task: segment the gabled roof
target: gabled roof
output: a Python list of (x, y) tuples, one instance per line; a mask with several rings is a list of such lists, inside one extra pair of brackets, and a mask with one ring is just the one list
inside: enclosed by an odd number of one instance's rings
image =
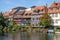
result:
[(54, 4), (53, 2), (49, 8), (58, 7), (60, 7), (60, 2), (54, 2)]
[(37, 6), (33, 6), (30, 8), (35, 8)]
[(24, 13), (26, 8), (24, 7), (15, 7), (17, 8), (13, 8), (12, 10), (16, 10), (14, 14), (17, 14), (15, 13), (19, 14), (23, 14)]
[(9, 11), (4, 13), (3, 15), (4, 17), (8, 17), (13, 14), (15, 14), (13, 13), (17, 10), (11, 10)]
[(44, 9), (47, 7), (45, 6), (37, 6), (33, 9), (37, 10), (40, 9), (38, 10)]
[(23, 7), (15, 7), (17, 8), (13, 8), (12, 10), (16, 9), (19, 10), (17, 9), (23, 10), (27, 8)]
[[(24, 9), (27, 9), (24, 7), (18, 7), (14, 8), (11, 10), (3, 14), (4, 17), (9, 17), (9, 16), (14, 14), (15, 13), (23, 14), (24, 13)], [(22, 11), (21, 12), (21, 10), (22, 10)]]

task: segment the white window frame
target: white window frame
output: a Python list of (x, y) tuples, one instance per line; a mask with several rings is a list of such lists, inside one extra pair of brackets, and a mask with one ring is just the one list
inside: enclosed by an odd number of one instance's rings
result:
[(57, 12), (56, 14), (54, 14), (55, 17), (59, 17), (58, 16)]

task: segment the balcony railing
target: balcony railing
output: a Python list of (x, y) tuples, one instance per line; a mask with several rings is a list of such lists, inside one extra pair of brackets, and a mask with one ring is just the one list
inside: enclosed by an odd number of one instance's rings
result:
[(31, 18), (31, 16), (15, 16), (12, 18)]
[(31, 18), (31, 16), (21, 16), (24, 18)]
[(20, 20), (13, 20), (16, 21), (22, 21)]

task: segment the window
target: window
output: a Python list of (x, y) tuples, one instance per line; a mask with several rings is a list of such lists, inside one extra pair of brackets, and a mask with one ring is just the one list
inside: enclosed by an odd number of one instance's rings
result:
[(38, 24), (35, 25), (38, 26)]
[(31, 13), (28, 14), (31, 15)]
[(14, 20), (19, 20), (19, 18), (14, 18)]
[(40, 18), (39, 19), (40, 21)]
[(36, 12), (36, 10), (33, 11)]
[(39, 13), (41, 11), (39, 10), (36, 12)]
[(52, 14), (52, 17), (54, 17), (54, 14)]
[(54, 20), (51, 20), (52, 23), (54, 23)]
[(29, 14), (24, 14), (27, 16)]
[(32, 19), (35, 20), (35, 18)]
[(54, 17), (54, 14), (50, 14), (51, 17)]
[(26, 21), (26, 19), (22, 19), (25, 21)]
[(37, 21), (39, 18), (36, 18)]
[(43, 12), (43, 8), (42, 10), (39, 11), (42, 12)]
[(55, 23), (58, 23), (58, 20), (55, 20)]
[(41, 11), (39, 10), (34, 10), (34, 12), (39, 13)]
[(59, 4), (55, 3), (56, 6)]
[(34, 24), (31, 25), (34, 26)]
[(58, 17), (58, 14), (55, 14), (55, 17)]

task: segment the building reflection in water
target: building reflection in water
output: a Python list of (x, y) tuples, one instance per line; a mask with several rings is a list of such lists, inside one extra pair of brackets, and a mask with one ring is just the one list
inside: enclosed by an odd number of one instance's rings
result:
[(16, 33), (8, 34), (8, 37), (7, 35), (3, 36), (0, 36), (0, 40), (60, 40), (60, 34), (47, 33), (43, 33), (37, 32), (33, 33), (23, 32), (19, 32), (21, 33)]

